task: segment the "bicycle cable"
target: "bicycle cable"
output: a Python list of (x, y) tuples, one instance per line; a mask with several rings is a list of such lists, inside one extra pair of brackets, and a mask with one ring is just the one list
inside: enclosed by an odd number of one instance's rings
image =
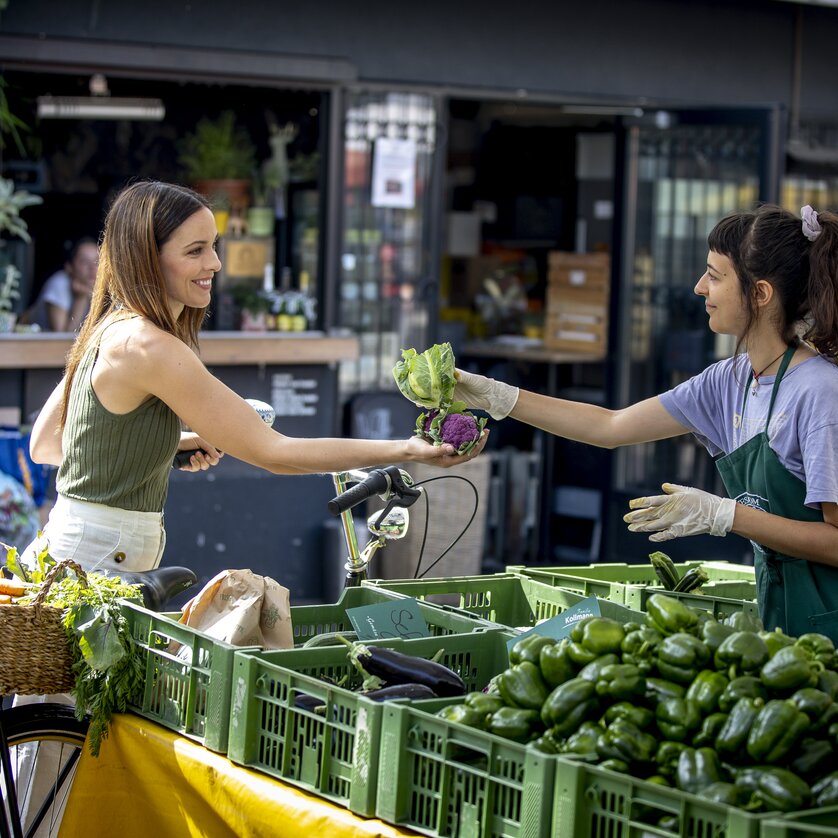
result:
[(445, 557), (448, 553), (463, 537), (476, 516), (479, 506), (479, 495), (475, 484), (467, 478), (452, 473), (430, 478), (417, 482), (413, 486), (418, 487), (437, 480), (456, 479), (466, 482), (471, 488), (474, 495), (474, 506), (471, 515), (463, 528), (457, 536), (439, 556), (419, 575), (419, 569), (421, 565), (425, 550), (430, 516), (430, 507), (428, 493), (424, 491), (426, 511), (422, 541), (420, 547), (419, 554), (413, 578), (418, 579), (422, 578)]

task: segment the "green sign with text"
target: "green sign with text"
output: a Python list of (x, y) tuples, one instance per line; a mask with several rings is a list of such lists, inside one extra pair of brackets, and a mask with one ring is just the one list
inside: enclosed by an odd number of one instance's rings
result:
[(372, 605), (347, 609), (346, 613), (360, 641), (379, 639), (410, 639), (431, 636), (427, 624), (421, 613), (417, 600), (410, 598), (379, 603)]

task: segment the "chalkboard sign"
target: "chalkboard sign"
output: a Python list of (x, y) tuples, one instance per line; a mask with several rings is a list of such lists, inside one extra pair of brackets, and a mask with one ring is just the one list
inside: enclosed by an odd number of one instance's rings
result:
[(359, 640), (390, 639), (412, 639), (430, 636), (427, 624), (419, 609), (418, 602), (414, 599), (400, 599), (389, 602), (378, 603), (373, 605), (347, 609), (346, 613), (356, 632)]

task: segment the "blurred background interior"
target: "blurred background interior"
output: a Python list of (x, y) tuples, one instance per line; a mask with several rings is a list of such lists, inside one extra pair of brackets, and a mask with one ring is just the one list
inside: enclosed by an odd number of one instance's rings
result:
[[(693, 288), (706, 260), (706, 234), (722, 214), (764, 201), (834, 210), (838, 185), (838, 90), (835, 83), (838, 4), (755, 0), (533, 2), (493, 12), (477, 2), (408, 4), (310, 2), (299, 6), (244, 0), (234, 8), (218, 0), (194, 4), (11, 0), (0, 4), (0, 176), (0, 279), (13, 267), (18, 291), (0, 289), (0, 411), (14, 471), (29, 423), (59, 377), (71, 335), (35, 333), (15, 323), (64, 260), (68, 242), (98, 234), (110, 199), (131, 178), (156, 178), (190, 184), (212, 199), (222, 237), (222, 261), (202, 347), (209, 366), (242, 395), (271, 401), (284, 433), (402, 438), (412, 433), (416, 412), (397, 392), (390, 372), (402, 349), (450, 340), (459, 365), (545, 392), (615, 407), (661, 392), (731, 351), (729, 343), (713, 338)], [(507, 422), (493, 423), (488, 453), (469, 467), (482, 504), (470, 536), (432, 573), (476, 573), (516, 565), (647, 561), (650, 543), (621, 524), (627, 501), (670, 481), (721, 491), (710, 458), (688, 437), (610, 453), (570, 443)], [(167, 510), (167, 562), (195, 566), (208, 578), (223, 567), (248, 566), (282, 579), (297, 602), (320, 600), (341, 561), (341, 534), (325, 510), (332, 483), (325, 477), (275, 478), (226, 460), (210, 475), (173, 474)], [(432, 517), (444, 548), (471, 513), (471, 496), (452, 480), (428, 485)], [(672, 557), (745, 560), (750, 549), (741, 538), (679, 540)], [(422, 522), (417, 512), (416, 541), (400, 543), (375, 571), (382, 576), (411, 575)], [(20, 210), (29, 240), (5, 223), (21, 191), (43, 200)]]

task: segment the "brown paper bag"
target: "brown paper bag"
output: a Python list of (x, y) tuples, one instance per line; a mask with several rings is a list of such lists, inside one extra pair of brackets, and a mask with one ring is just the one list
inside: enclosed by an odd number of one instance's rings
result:
[(293, 648), (294, 643), (290, 607), (290, 591), (269, 577), (258, 575), (247, 569), (223, 570), (207, 583), (203, 589), (184, 606), (180, 622), (219, 640), (238, 646), (259, 646), (269, 649)]

